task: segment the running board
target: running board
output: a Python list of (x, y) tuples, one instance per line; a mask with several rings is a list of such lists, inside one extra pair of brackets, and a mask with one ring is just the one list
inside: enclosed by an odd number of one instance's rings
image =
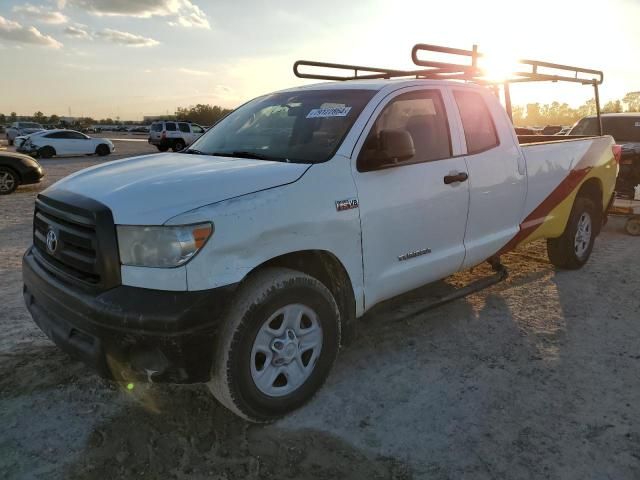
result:
[(432, 303), (405, 314), (399, 317), (394, 318), (394, 320), (402, 320), (431, 310), (453, 301), (467, 296), (492, 286), (505, 280), (508, 276), (508, 271), (505, 266), (500, 263), (500, 257), (491, 257), (488, 262), (496, 273), (490, 276), (476, 280), (465, 286), (457, 289), (451, 293), (445, 296), (440, 298)]

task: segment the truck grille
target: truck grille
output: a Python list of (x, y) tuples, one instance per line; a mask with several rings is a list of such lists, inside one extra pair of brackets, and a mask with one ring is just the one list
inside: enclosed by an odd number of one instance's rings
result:
[(47, 196), (39, 195), (36, 201), (33, 224), (34, 255), (39, 264), (52, 274), (65, 281), (94, 289), (107, 289), (120, 283), (119, 266), (115, 228), (110, 210), (100, 203), (82, 196), (62, 191)]

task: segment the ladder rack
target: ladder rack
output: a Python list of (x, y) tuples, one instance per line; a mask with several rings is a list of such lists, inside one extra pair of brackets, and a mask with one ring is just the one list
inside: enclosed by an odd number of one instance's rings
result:
[[(603, 83), (603, 71), (528, 59), (517, 60), (516, 64), (527, 68), (512, 73), (510, 78), (498, 81), (489, 80), (480, 66), (478, 60), (486, 56), (478, 51), (477, 45), (473, 45), (472, 50), (468, 50), (427, 44), (415, 44), (411, 52), (411, 57), (414, 64), (423, 68), (412, 70), (403, 70), (304, 60), (297, 60), (293, 66), (294, 73), (298, 78), (339, 81), (374, 79), (408, 78), (454, 80), (472, 82), (495, 87), (502, 84), (505, 98), (505, 107), (510, 118), (512, 117), (509, 85), (513, 83), (538, 82), (546, 81), (557, 82), (567, 82), (593, 86), (598, 120), (601, 135), (602, 128), (598, 86)], [(449, 55), (462, 58), (457, 58), (458, 63), (450, 63), (421, 57), (425, 52)], [(300, 69), (306, 69), (306, 73)]]

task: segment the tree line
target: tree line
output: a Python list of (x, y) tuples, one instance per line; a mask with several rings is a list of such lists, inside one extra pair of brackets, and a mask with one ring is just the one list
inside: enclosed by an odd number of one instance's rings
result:
[[(512, 108), (514, 125), (521, 126), (571, 125), (581, 118), (596, 113), (595, 101), (591, 99), (575, 109), (566, 103), (554, 102), (550, 104), (531, 103), (526, 105), (516, 105)], [(162, 118), (172, 120), (186, 120), (206, 126), (213, 125), (233, 110), (216, 105), (198, 104), (186, 107), (178, 107), (173, 115), (168, 115)], [(622, 99), (610, 101), (603, 105), (601, 111), (605, 113), (630, 112), (640, 112), (640, 91), (627, 93)], [(79, 125), (84, 126), (100, 124), (104, 125), (123, 124), (127, 125), (140, 124), (140, 122), (108, 118), (97, 120), (90, 117), (83, 117), (75, 120), (71, 125)], [(39, 111), (30, 117), (21, 116), (19, 120), (55, 125), (64, 124), (60, 116), (56, 115), (47, 116)], [(14, 111), (10, 115), (0, 114), (0, 125), (17, 121), (18, 117)]]
[[(8, 115), (0, 113), (0, 126), (18, 121), (29, 121), (47, 125), (89, 126), (90, 125), (113, 125), (117, 124), (130, 125), (140, 124), (140, 121), (120, 121), (120, 118), (113, 119), (111, 118), (95, 119), (91, 117), (84, 117), (76, 118), (71, 122), (65, 122), (63, 118), (55, 114), (48, 116), (39, 111), (30, 116), (20, 116), (13, 112)], [(216, 105), (198, 104), (193, 106), (183, 107), (178, 107), (174, 115), (161, 116), (163, 119), (174, 120), (186, 120), (206, 126), (211, 126), (233, 110)]]
[[(556, 101), (549, 104), (532, 103), (524, 106), (519, 105), (512, 107), (513, 121), (516, 126), (572, 125), (577, 121), (583, 117), (596, 114), (596, 107), (595, 100), (591, 99), (575, 109), (566, 103), (561, 103)], [(622, 99), (614, 100), (608, 102), (601, 106), (601, 113), (640, 112), (640, 91), (627, 93)]]

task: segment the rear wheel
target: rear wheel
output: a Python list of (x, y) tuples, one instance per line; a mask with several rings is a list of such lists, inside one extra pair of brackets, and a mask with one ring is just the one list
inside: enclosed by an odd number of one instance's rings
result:
[(169, 147), (166, 145), (158, 145), (157, 147), (160, 152), (164, 152), (168, 151)]
[(181, 140), (176, 140), (174, 143), (172, 148), (174, 152), (178, 152), (184, 149), (185, 147), (185, 143)]
[(38, 156), (41, 158), (47, 159), (53, 157), (56, 153), (55, 151), (52, 147), (46, 146), (41, 148), (38, 151)]
[(625, 225), (625, 230), (629, 235), (636, 236), (640, 236), (640, 217), (633, 217), (629, 219), (628, 219)]
[(216, 346), (212, 377), (209, 387), (216, 398), (234, 413), (252, 422), (266, 422), (274, 420), (306, 403), (323, 384), (335, 360), (340, 342), (340, 316), (336, 302), (327, 288), (316, 279), (298, 271), (281, 268), (270, 268), (257, 273), (242, 285), (225, 320)]
[(15, 171), (7, 167), (0, 167), (0, 195), (7, 195), (13, 193), (19, 185), (19, 178)]
[(13, 146), (14, 144), (14, 140), (10, 138), (7, 138), (8, 142), (9, 147), (10, 146)]
[(577, 269), (582, 267), (590, 257), (597, 232), (597, 226), (601, 216), (593, 201), (586, 197), (576, 197), (565, 231), (560, 237), (547, 240), (547, 249), (549, 258), (552, 264), (561, 269)]
[(100, 156), (105, 156), (110, 154), (110, 150), (108, 146), (105, 144), (101, 144), (97, 146), (96, 150), (96, 154)]

